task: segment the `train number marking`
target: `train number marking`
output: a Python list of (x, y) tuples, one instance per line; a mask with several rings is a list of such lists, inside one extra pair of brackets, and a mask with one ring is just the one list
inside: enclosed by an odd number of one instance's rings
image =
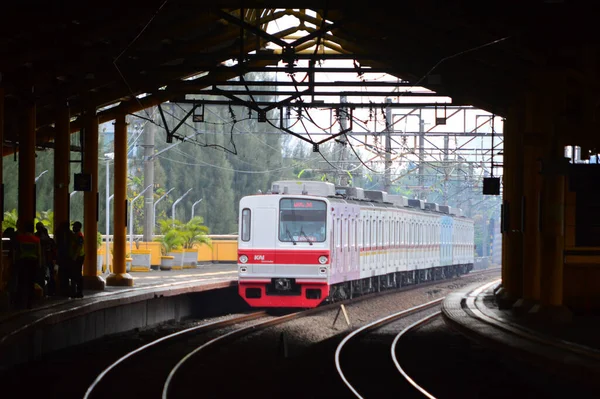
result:
[(265, 255), (254, 255), (254, 260), (264, 261), (265, 259)]

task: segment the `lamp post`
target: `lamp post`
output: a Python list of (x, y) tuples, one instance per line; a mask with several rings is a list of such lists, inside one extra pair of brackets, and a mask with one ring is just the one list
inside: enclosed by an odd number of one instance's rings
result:
[(142, 196), (147, 190), (153, 186), (153, 184), (150, 184), (139, 193), (135, 198), (131, 200), (130, 209), (130, 224), (129, 228), (130, 232), (130, 255), (132, 251), (133, 235), (133, 213), (134, 215), (133, 208), (134, 202)]
[(175, 201), (172, 207), (172, 222), (174, 227), (175, 219), (175, 208), (178, 203), (193, 189), (191, 187), (188, 191)]
[(109, 258), (110, 248), (109, 241), (109, 237), (110, 217), (109, 219), (110, 211), (109, 213), (110, 206), (110, 202), (113, 198), (115, 194), (113, 194), (106, 198), (106, 232), (105, 239), (106, 255), (106, 259), (107, 271), (109, 271), (109, 262), (110, 256)]
[(195, 206), (201, 202), (202, 202), (203, 199), (201, 197), (201, 199), (197, 201), (194, 203), (193, 203), (191, 211), (191, 218), (190, 220), (194, 218), (194, 210)]
[(40, 178), (42, 176), (49, 171), (47, 170), (45, 170), (39, 174), (35, 179), (35, 182), (37, 182)]
[(154, 235), (154, 231), (156, 219), (156, 207), (159, 202), (165, 198), (168, 194), (174, 190), (174, 188), (172, 188), (169, 190), (154, 203), (153, 208), (153, 214), (152, 233), (152, 238)]
[(114, 195), (109, 196), (110, 187), (110, 183), (109, 166), (111, 160), (114, 159), (114, 153), (106, 153), (104, 155), (106, 162), (106, 187), (105, 198), (106, 196), (105, 205), (105, 214), (106, 236), (105, 240), (106, 244), (106, 259), (107, 271), (109, 268), (109, 239), (110, 213), (110, 201)]

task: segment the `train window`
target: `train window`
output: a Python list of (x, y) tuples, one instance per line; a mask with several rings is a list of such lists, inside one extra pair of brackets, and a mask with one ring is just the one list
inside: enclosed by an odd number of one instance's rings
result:
[(324, 242), (326, 239), (327, 206), (325, 201), (290, 198), (285, 198), (280, 200), (279, 222), (279, 240), (283, 242), (304, 242), (308, 241), (317, 242)]
[(348, 247), (349, 245), (348, 228), (349, 220), (344, 218), (342, 226), (343, 230), (342, 245), (344, 247)]
[(373, 221), (372, 232), (372, 237), (371, 246), (375, 248), (377, 248), (377, 220), (375, 220)]
[(241, 235), (242, 242), (243, 241), (249, 241), (250, 239), (250, 233), (251, 213), (250, 209), (246, 208), (242, 211)]
[(401, 235), (400, 233), (401, 240), (401, 244), (405, 244), (406, 243), (405, 230), (405, 223), (403, 220), (401, 223), (400, 229)]

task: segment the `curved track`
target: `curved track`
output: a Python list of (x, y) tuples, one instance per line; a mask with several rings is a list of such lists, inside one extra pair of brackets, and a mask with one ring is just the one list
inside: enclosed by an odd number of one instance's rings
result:
[[(347, 377), (342, 368), (341, 355), (343, 349), (354, 339), (369, 332), (410, 316), (438, 306), (441, 304), (445, 297), (440, 298), (409, 309), (398, 312), (375, 321), (355, 330), (344, 338), (337, 347), (335, 354), (335, 360), (336, 368), (340, 377), (344, 383), (356, 398), (363, 398), (356, 385), (350, 382), (350, 378)], [(369, 377), (369, 374), (365, 374), (365, 377)]]
[(119, 396), (117, 392), (110, 392), (118, 384), (120, 380), (128, 380), (130, 375), (136, 371), (137, 366), (148, 366), (144, 359), (152, 355), (152, 351), (164, 349), (168, 345), (170, 350), (161, 352), (161, 356), (157, 356), (152, 363), (152, 366), (139, 371), (145, 374), (147, 383), (138, 385), (141, 392), (137, 392), (140, 396), (153, 390), (164, 381), (164, 376), (170, 372), (173, 359), (189, 351), (189, 346), (194, 345), (195, 339), (202, 338), (207, 334), (233, 325), (252, 321), (267, 316), (266, 312), (261, 311), (229, 319), (200, 325), (173, 333), (155, 340), (132, 351), (123, 356), (102, 371), (88, 388), (83, 399), (105, 398), (109, 391), (112, 397)]
[[(352, 299), (331, 303), (307, 310), (276, 317), (263, 311), (225, 320), (196, 326), (159, 338), (128, 353), (104, 369), (87, 389), (84, 399), (93, 399), (107, 397), (158, 396), (161, 391), (163, 399), (173, 397), (179, 383), (187, 379), (180, 374), (191, 375), (185, 372), (191, 358), (197, 358), (200, 353), (251, 333), (272, 326), (285, 323), (294, 319), (326, 311), (345, 303), (355, 303), (375, 297), (421, 288), (442, 282), (433, 281), (427, 283), (412, 285), (364, 295)], [(494, 268), (478, 272), (472, 272), (466, 276), (496, 272)], [(419, 311), (416, 307), (399, 313), (407, 315)], [(428, 307), (437, 305), (441, 300), (431, 301)], [(115, 392), (114, 387), (128, 387)], [(261, 318), (268, 318), (264, 321), (255, 322)], [(138, 384), (142, 377), (145, 384)], [(138, 381), (134, 385), (130, 381)]]
[(401, 366), (398, 359), (396, 350), (398, 342), (404, 335), (415, 328), (424, 324), (432, 320), (437, 317), (441, 316), (441, 312), (439, 311), (421, 319), (407, 327), (398, 334), (394, 340), (391, 346), (391, 353), (392, 359), (398, 370), (406, 380), (410, 384), (418, 391), (422, 393), (426, 397), (429, 399), (436, 399), (436, 397), (432, 395), (422, 387), (413, 380)]

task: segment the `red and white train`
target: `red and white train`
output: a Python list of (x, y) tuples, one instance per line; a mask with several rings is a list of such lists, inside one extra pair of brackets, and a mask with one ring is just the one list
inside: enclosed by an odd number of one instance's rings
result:
[(352, 187), (337, 187), (327, 182), (297, 181), (279, 181), (273, 183), (270, 193), (246, 196), (241, 199), (239, 209), (238, 261), (239, 293), (251, 307), (316, 307), (326, 299), (345, 299), (355, 295), (403, 285), (450, 277), (469, 272), (474, 263), (474, 230), (472, 220), (462, 217), (462, 210), (377, 191), (370, 191)]

